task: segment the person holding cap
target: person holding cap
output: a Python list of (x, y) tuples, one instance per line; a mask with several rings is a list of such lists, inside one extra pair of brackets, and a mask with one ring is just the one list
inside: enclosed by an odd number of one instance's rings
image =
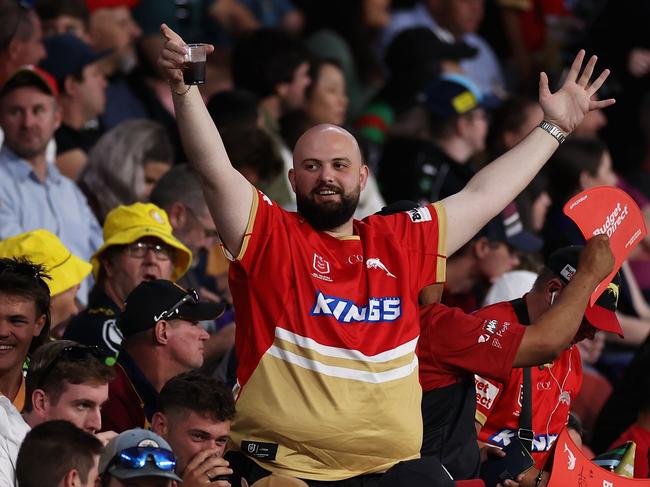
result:
[[(546, 485), (549, 474), (542, 470), (554, 441), (567, 423), (572, 400), (578, 393), (582, 380), (582, 369), (580, 355), (574, 344), (585, 339), (592, 339), (598, 329), (623, 336), (623, 332), (616, 315), (621, 278), (618, 272), (593, 306), (587, 305), (579, 327), (564, 326), (569, 305), (576, 307), (582, 302), (574, 292), (580, 287), (573, 284), (583, 272), (582, 245), (560, 248), (550, 255), (531, 290), (521, 298), (488, 306), (477, 311), (474, 315), (485, 320), (483, 345), (494, 355), (504, 356), (511, 348), (503, 336), (513, 334), (513, 326), (518, 323), (525, 326), (525, 335), (537, 328), (540, 332), (539, 337), (546, 336), (546, 340), (570, 336), (560, 353), (551, 354), (545, 360), (537, 361), (549, 349), (543, 345), (544, 340), (536, 342), (536, 346), (529, 347), (525, 360), (521, 361), (525, 337), (519, 346), (509, 377), (499, 381), (476, 375), (476, 419), (479, 441), (500, 447), (508, 446), (517, 435), (531, 452), (537, 466), (527, 471), (520, 486), (533, 486)], [(555, 319), (553, 328), (536, 326), (543, 316)], [(530, 405), (531, 418), (522, 420), (524, 407)], [(527, 367), (541, 362), (540, 367), (530, 367), (530, 379), (525, 379)], [(530, 394), (524, 393), (526, 381), (530, 384)], [(590, 264), (603, 265), (592, 260)], [(530, 421), (529, 426), (521, 421)]]
[(144, 429), (134, 428), (123, 432), (110, 441), (101, 454), (99, 461), (99, 472), (102, 487), (172, 487), (175, 482), (182, 483), (181, 479), (174, 471), (176, 464), (176, 458), (169, 444), (163, 438), (152, 432)]
[[(0, 126), (6, 135), (0, 153), (0, 240), (31, 230), (42, 228), (54, 233), (72, 253), (83, 259), (88, 259), (102, 243), (101, 228), (80, 189), (58, 170), (53, 160), (48, 160), (46, 147), (60, 124), (61, 114), (57, 100), (59, 92), (56, 81), (46, 72), (34, 66), (24, 66), (14, 73), (0, 89)], [(85, 303), (85, 293), (82, 297)]]
[(135, 203), (131, 205), (121, 205), (109, 212), (104, 223), (104, 243), (91, 258), (93, 273), (96, 283), (90, 294), (88, 307), (72, 320), (66, 330), (64, 337), (87, 345), (100, 346), (116, 356), (123, 336), (116, 324), (128, 295), (137, 285), (146, 280), (161, 279), (169, 279), (175, 281), (184, 275), (190, 267), (192, 256), (190, 250), (173, 236), (167, 213), (157, 206), (149, 203)]
[(157, 396), (167, 381), (178, 374), (196, 369), (202, 366), (204, 359), (204, 343), (210, 336), (200, 325), (199, 321), (217, 319), (224, 311), (224, 303), (200, 301), (197, 291), (191, 289), (187, 290), (168, 280), (158, 279), (142, 282), (131, 292), (126, 300), (125, 308), (119, 318), (118, 325), (125, 339), (116, 364), (116, 379), (109, 385), (109, 399), (102, 411), (102, 422), (104, 428), (120, 432), (133, 427), (144, 427), (149, 425), (156, 410)]
[(76, 181), (86, 165), (88, 151), (97, 141), (102, 133), (102, 129), (96, 123), (94, 128), (85, 128), (105, 111), (107, 81), (99, 65), (100, 61), (110, 54), (111, 50), (96, 51), (77, 36), (69, 33), (47, 37), (44, 42), (48, 57), (39, 65), (55, 78), (60, 92), (58, 99), (62, 120), (55, 134), (57, 149), (56, 165), (64, 175)]
[(50, 314), (51, 326), (50, 335), (55, 338), (61, 338), (69, 321), (80, 312), (76, 299), (81, 284), (90, 273), (92, 269), (91, 265), (68, 250), (56, 235), (44, 229), (37, 229), (0, 241), (0, 257), (20, 257), (25, 258), (32, 262), (43, 265), (50, 278), (46, 281), (50, 291)]

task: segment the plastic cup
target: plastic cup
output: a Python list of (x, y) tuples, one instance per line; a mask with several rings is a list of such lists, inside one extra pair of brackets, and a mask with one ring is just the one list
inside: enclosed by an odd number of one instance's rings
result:
[(206, 64), (207, 44), (187, 44), (188, 51), (185, 62), (182, 69), (184, 82), (187, 85), (199, 85), (205, 83), (205, 68)]

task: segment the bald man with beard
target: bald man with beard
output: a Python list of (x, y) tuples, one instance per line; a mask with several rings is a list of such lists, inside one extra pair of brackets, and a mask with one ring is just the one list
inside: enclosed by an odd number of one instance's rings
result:
[(476, 174), (462, 191), (438, 202), (389, 216), (371, 216), (359, 222), (351, 217), (369, 175), (354, 137), (339, 126), (319, 125), (307, 131), (297, 142), (289, 179), (297, 198), (298, 212), (287, 212), (249, 184), (232, 165), (196, 87), (184, 85), (181, 70), (186, 50), (184, 41), (164, 24), (161, 28), (166, 41), (158, 61), (171, 86), (180, 133), (191, 164), (200, 173), (207, 201), (231, 264), (230, 283), (237, 315), (237, 412), (232, 429), (234, 444), (247, 454), (249, 483), (274, 472), (305, 480), (311, 486), (381, 486), (383, 473), (415, 468), (417, 461), (427, 473), (428, 485), (450, 485), (431, 458), (419, 460), (422, 432), (416, 348), (419, 332), (417, 293), (426, 285), (444, 282), (446, 254), (455, 252), (521, 191), (588, 111), (614, 102), (589, 100), (609, 74), (606, 70), (594, 82), (590, 81), (596, 61), (592, 56), (580, 74), (585, 55), (582, 50), (576, 58), (566, 82), (558, 92), (551, 94), (545, 74), (540, 79), (540, 100), (548, 125), (533, 130), (520, 144)]

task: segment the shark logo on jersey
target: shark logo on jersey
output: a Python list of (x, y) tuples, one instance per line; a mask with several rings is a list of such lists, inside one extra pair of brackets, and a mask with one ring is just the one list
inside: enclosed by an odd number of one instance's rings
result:
[(379, 258), (370, 258), (366, 260), (366, 265), (368, 269), (379, 269), (384, 271), (390, 277), (396, 278), (396, 276), (391, 273), (381, 261)]
[(576, 458), (572, 451), (568, 448), (568, 444), (564, 443), (564, 450), (567, 454), (568, 470), (574, 470), (575, 468), (576, 462)]
[(398, 297), (382, 297), (378, 298), (374, 297), (369, 298), (367, 306), (359, 306), (351, 301), (333, 296), (327, 296), (318, 290), (313, 308), (310, 313), (313, 316), (331, 316), (341, 323), (359, 323), (363, 322), (368, 323), (392, 322), (398, 319), (401, 315), (401, 299)]

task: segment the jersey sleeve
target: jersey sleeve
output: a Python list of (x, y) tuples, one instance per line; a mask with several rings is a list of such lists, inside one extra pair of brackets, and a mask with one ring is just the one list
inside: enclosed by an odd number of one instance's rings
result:
[(410, 260), (410, 265), (416, 280), (413, 284), (418, 290), (431, 284), (445, 282), (446, 256), (446, 214), (443, 206), (440, 202), (385, 216), (375, 215), (368, 217), (366, 221), (378, 226), (384, 233), (395, 236), (409, 252)]
[(479, 375), (475, 375), (476, 406), (475, 421), (484, 426), (492, 411), (497, 409), (496, 405), (501, 397), (503, 389), (503, 385), (495, 381), (491, 381), (484, 378)]
[(422, 308), (421, 313), (421, 338), (420, 353), (432, 353), (439, 367), (454, 374), (463, 373), (477, 374), (498, 381), (505, 381), (510, 373), (514, 359), (524, 334), (524, 326), (495, 318), (488, 319), (482, 316), (466, 314), (460, 309), (437, 304)]

